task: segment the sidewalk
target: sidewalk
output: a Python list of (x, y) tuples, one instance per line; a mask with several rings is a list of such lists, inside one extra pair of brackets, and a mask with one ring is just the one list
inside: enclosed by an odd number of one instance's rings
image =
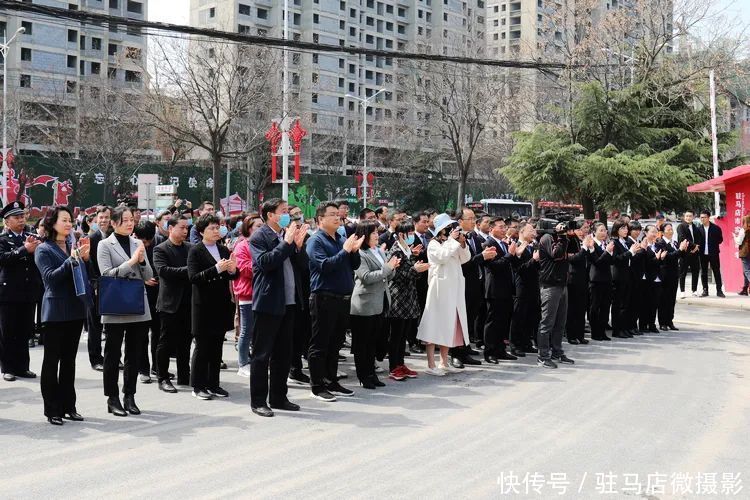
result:
[[(713, 275), (709, 274), (709, 297), (693, 297), (691, 290), (691, 276), (687, 276), (685, 285), (686, 297), (681, 300), (679, 288), (677, 294), (677, 304), (700, 306), (714, 308), (732, 310), (750, 310), (750, 297), (746, 296), (740, 296), (736, 293), (728, 292), (725, 291), (726, 298), (720, 298), (716, 296), (716, 289), (713, 283), (712, 276)], [(702, 293), (702, 287), (699, 282), (698, 293)]]
[[(739, 296), (737, 293), (725, 292), (726, 298), (720, 298), (715, 296), (715, 289), (711, 289), (709, 297), (694, 297), (690, 291), (686, 291), (687, 295), (684, 299), (679, 298), (681, 293), (678, 290), (678, 295), (677, 304), (689, 305), (731, 310), (745, 310), (750, 311), (750, 297), (746, 296)], [(691, 290), (687, 285), (686, 290)]]

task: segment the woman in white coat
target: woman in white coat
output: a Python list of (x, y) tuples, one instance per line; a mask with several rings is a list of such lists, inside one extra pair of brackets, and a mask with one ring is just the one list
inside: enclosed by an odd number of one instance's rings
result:
[[(465, 284), (461, 265), (469, 261), (471, 256), (464, 235), (448, 214), (440, 214), (435, 219), (433, 232), (435, 236), (428, 245), (427, 252), (430, 265), (428, 277), (428, 289), (426, 303), (419, 327), (417, 337), (426, 344), (428, 365), (427, 374), (439, 376), (445, 375), (449, 371), (454, 371), (448, 361), (448, 352), (450, 348), (462, 345), (468, 345), (469, 341), (465, 297)], [(440, 366), (435, 366), (434, 353), (435, 345), (440, 347)]]

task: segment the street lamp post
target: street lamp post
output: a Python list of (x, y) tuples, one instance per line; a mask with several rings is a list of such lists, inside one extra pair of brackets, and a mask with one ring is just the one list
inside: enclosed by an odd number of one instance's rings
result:
[(368, 173), (367, 168), (367, 143), (366, 112), (372, 101), (380, 94), (387, 90), (383, 88), (368, 98), (363, 98), (346, 93), (345, 97), (351, 98), (357, 100), (361, 104), (363, 111), (363, 181), (362, 185), (363, 191), (363, 208), (367, 207), (367, 177)]
[(4, 33), (4, 41), (0, 48), (3, 58), (3, 123), (2, 168), (3, 184), (2, 189), (3, 205), (7, 204), (8, 196), (7, 188), (8, 184), (8, 172), (7, 155), (8, 151), (7, 144), (7, 58), (10, 44), (14, 41), (17, 36), (25, 32), (25, 28), (21, 26), (8, 41)]

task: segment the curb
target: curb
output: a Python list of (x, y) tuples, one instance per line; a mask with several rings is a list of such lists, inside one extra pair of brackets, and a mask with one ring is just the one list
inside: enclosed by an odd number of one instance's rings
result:
[(750, 311), (750, 298), (737, 296), (736, 294), (732, 294), (723, 299), (715, 297), (705, 297), (701, 298), (693, 297), (687, 297), (683, 299), (677, 298), (677, 304), (680, 304), (692, 306), (707, 307), (726, 310), (745, 311)]

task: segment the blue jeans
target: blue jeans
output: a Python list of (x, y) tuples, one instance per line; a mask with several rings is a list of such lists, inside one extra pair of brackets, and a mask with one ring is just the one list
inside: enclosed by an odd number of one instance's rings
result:
[(240, 367), (250, 364), (249, 350), (252, 343), (252, 321), (253, 317), (252, 304), (242, 304), (239, 306), (240, 314), (240, 334), (238, 344), (238, 363)]

